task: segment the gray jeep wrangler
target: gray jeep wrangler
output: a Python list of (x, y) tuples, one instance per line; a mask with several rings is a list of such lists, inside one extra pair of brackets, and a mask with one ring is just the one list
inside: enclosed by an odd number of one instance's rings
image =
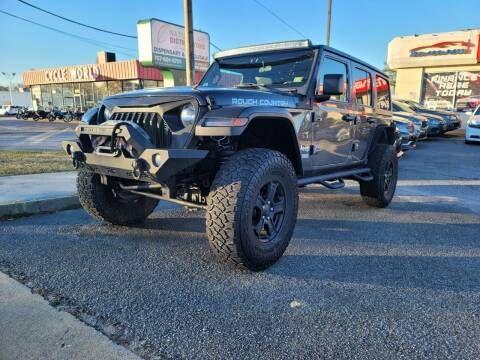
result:
[(396, 187), (398, 164), (395, 148), (396, 134), (391, 115), (391, 104), (388, 77), (372, 66), (330, 47), (313, 45), (307, 40), (251, 46), (219, 52), (198, 86), (133, 91), (105, 98), (101, 106), (87, 112), (76, 130), (79, 140), (62, 143), (78, 171), (77, 185), (80, 201), (85, 210), (96, 218), (113, 224), (130, 225), (143, 222), (154, 210), (160, 199), (206, 209), (206, 230), (211, 249), (221, 260), (252, 270), (262, 270), (276, 262), (288, 246), (296, 223), (298, 203), (298, 188), (311, 184), (320, 184), (332, 189), (343, 188), (345, 179), (358, 180), (361, 194), (368, 206), (385, 207), (392, 200)]

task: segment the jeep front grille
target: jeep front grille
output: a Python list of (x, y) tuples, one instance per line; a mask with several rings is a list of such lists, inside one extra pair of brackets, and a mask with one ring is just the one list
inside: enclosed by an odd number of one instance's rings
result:
[(165, 120), (157, 112), (116, 112), (111, 115), (111, 120), (126, 121), (130, 121), (142, 127), (148, 134), (153, 145), (157, 148), (167, 148), (171, 145), (172, 139), (172, 133)]

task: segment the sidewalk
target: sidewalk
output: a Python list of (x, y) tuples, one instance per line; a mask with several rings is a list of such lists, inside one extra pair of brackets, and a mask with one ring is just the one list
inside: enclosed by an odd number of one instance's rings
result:
[(76, 195), (75, 182), (76, 172), (59, 172), (57, 173), (50, 173), (26, 175), (0, 177), (0, 217), (15, 216), (57, 211), (79, 207), (78, 198)]
[(94, 329), (84, 324), (68, 313), (56, 310), (47, 303), (41, 296), (31, 293), (29, 289), (0, 272), (0, 359), (4, 360), (15, 359), (99, 359), (137, 359), (141, 359), (126, 349), (113, 343), (105, 336)]

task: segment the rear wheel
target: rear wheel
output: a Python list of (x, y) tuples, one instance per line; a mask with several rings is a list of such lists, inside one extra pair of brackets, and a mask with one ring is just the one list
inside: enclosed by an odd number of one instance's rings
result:
[(117, 188), (114, 184), (103, 185), (100, 179), (100, 175), (84, 170), (80, 170), (77, 176), (77, 187), (80, 203), (85, 210), (96, 219), (114, 224), (123, 225), (132, 225), (142, 223), (153, 211), (158, 204), (158, 200), (128, 193)]
[(389, 205), (394, 195), (398, 177), (398, 161), (394, 147), (394, 146), (386, 144), (378, 144), (373, 152), (369, 156), (368, 164), (374, 179), (370, 181), (360, 181), (360, 191), (364, 202), (370, 206), (383, 208)]
[(290, 241), (296, 221), (298, 204), (298, 194), (296, 184), (296, 176), (291, 162), (281, 153), (266, 149), (247, 149), (239, 152), (230, 158), (228, 162), (220, 168), (212, 185), (207, 204), (206, 226), (209, 243), (214, 253), (224, 262), (230, 263), (256, 271), (265, 269), (273, 264), (282, 256)]

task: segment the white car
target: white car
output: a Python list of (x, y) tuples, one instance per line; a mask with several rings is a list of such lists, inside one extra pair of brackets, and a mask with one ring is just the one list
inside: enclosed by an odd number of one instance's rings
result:
[(16, 115), (21, 107), (20, 106), (4, 105), (0, 108), (0, 116)]
[(480, 144), (480, 106), (478, 106), (473, 113), (470, 118), (467, 122), (465, 134), (465, 143), (470, 143), (479, 142)]

